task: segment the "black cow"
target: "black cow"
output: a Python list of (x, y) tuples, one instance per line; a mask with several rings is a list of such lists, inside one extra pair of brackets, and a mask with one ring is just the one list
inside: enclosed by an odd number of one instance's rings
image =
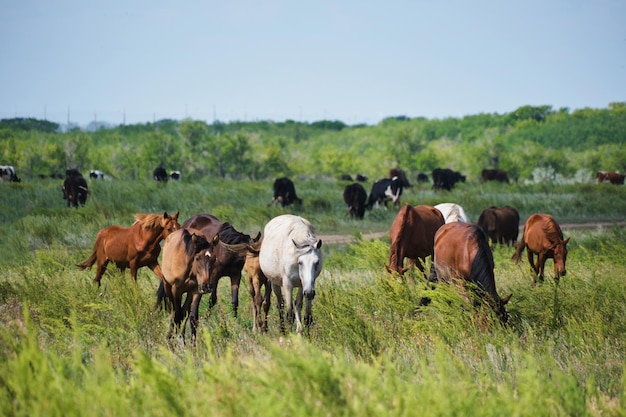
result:
[(458, 172), (452, 170), (447, 168), (442, 169), (438, 168), (432, 171), (433, 187), (434, 190), (439, 190), (441, 189), (450, 191), (454, 187), (457, 182), (465, 182), (466, 177)]
[(373, 185), (366, 205), (366, 209), (370, 209), (375, 205), (380, 205), (382, 202), (386, 207), (388, 201), (393, 201), (395, 206), (400, 206), (400, 196), (402, 195), (403, 187), (402, 181), (397, 177), (389, 179), (387, 178), (376, 181)]
[(89, 194), (87, 183), (81, 173), (76, 169), (68, 169), (66, 172), (66, 177), (63, 186), (63, 197), (66, 201), (67, 207), (73, 206), (77, 208), (79, 204), (83, 206), (86, 202), (88, 192)]
[(16, 172), (13, 166), (5, 165), (7, 166), (0, 166), (0, 182), (4, 181), (13, 182), (21, 182), (21, 180), (16, 174)]
[(169, 177), (167, 171), (162, 166), (158, 166), (153, 172), (153, 179), (156, 181), (163, 182), (167, 182)]
[(510, 182), (506, 171), (499, 169), (483, 169), (481, 173), (481, 178), (482, 182), (491, 181), (497, 181), (505, 183), (509, 183)]
[(290, 179), (285, 177), (281, 177), (276, 179), (273, 186), (274, 196), (272, 200), (267, 206), (271, 206), (275, 201), (279, 203), (284, 207), (296, 203), (297, 205), (301, 205), (302, 201), (296, 194), (294, 183)]
[(427, 174), (425, 173), (420, 173), (417, 175), (417, 179), (418, 183), (424, 183), (429, 182), (429, 179)]
[(359, 172), (356, 176), (356, 180), (360, 182), (364, 182), (368, 180), (368, 176), (364, 174), (360, 173)]
[(353, 181), (353, 179), (351, 175), (349, 174), (342, 174), (340, 178), (343, 181)]
[(343, 196), (344, 202), (348, 205), (348, 209), (346, 214), (356, 218), (361, 219), (364, 217), (365, 208), (365, 204), (367, 199), (367, 195), (366, 191), (362, 185), (356, 182), (352, 184), (347, 186), (346, 186), (343, 192)]

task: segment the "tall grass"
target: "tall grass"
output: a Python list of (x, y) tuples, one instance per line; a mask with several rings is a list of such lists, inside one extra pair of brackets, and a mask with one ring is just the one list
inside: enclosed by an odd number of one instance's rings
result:
[[(297, 193), (306, 201), (302, 208), (266, 207), (272, 195), (270, 182), (205, 181), (201, 183), (156, 183), (91, 182), (88, 204), (78, 209), (65, 209), (57, 184), (49, 181), (0, 187), (0, 254), (0, 414), (37, 416), (108, 415), (203, 415), (226, 416), (253, 415), (425, 415), (562, 415), (624, 415), (626, 334), (626, 233), (623, 227), (564, 230), (570, 237), (567, 274), (557, 284), (548, 272), (544, 283), (532, 288), (528, 263), (512, 263), (512, 248), (498, 246), (494, 251), (498, 292), (514, 295), (507, 307), (511, 317), (507, 326), (503, 327), (487, 305), (474, 306), (463, 290), (451, 285), (429, 285), (423, 275), (413, 269), (403, 277), (386, 273), (389, 245), (386, 233), (380, 239), (362, 240), (364, 232), (387, 232), (396, 211), (367, 212), (364, 222), (343, 217), (342, 182), (304, 180)], [(113, 224), (130, 225), (136, 212), (180, 211), (183, 220), (198, 212), (211, 212), (246, 233), (256, 234), (272, 216), (293, 211), (311, 220), (320, 234), (350, 234), (354, 242), (340, 245), (323, 244), (324, 265), (313, 304), (314, 323), (302, 337), (280, 334), (274, 298), (267, 335), (252, 332), (251, 302), (243, 279), (239, 317), (232, 316), (227, 277), (219, 282), (218, 304), (210, 310), (205, 299), (201, 304), (200, 331), (197, 343), (167, 338), (169, 318), (165, 312), (153, 310), (157, 280), (152, 271), (141, 269), (136, 283), (111, 265), (99, 288), (93, 284), (94, 271), (81, 271), (74, 265), (88, 256), (98, 229)], [(560, 221), (620, 220), (626, 206), (623, 187), (552, 186), (508, 186), (467, 184), (450, 193), (436, 194), (426, 187), (406, 190), (404, 200), (416, 204), (435, 204), (446, 201), (459, 202), (475, 220), (482, 208), (495, 204), (516, 205), (523, 219), (533, 212), (551, 212)]]

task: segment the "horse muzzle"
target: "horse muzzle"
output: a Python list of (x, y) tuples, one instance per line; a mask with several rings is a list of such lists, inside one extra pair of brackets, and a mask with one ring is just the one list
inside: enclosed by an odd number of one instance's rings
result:
[(311, 290), (304, 291), (304, 297), (309, 300), (313, 300), (315, 296), (315, 290), (313, 289)]
[(199, 285), (198, 288), (198, 293), (202, 294), (206, 294), (211, 293), (213, 288), (212, 287), (209, 283), (204, 283), (206, 284)]

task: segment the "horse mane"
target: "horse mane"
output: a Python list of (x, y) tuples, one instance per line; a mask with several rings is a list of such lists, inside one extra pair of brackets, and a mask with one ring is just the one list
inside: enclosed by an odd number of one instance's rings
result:
[(235, 244), (246, 243), (246, 244), (250, 242), (250, 236), (240, 232), (235, 229), (230, 223), (226, 222), (227, 223), (223, 223), (218, 232), (220, 241), (226, 244)]
[(491, 251), (487, 237), (485, 233), (481, 228), (477, 226), (473, 228), (472, 236), (476, 241), (478, 245), (478, 250), (472, 261), (470, 272), (470, 280), (474, 282), (493, 297), (494, 301), (498, 302), (499, 298), (496, 292), (494, 274), (494, 266)]
[(299, 219), (302, 221), (293, 223), (289, 234), (292, 240), (298, 244), (308, 243), (312, 246), (318, 240), (315, 235), (315, 231), (311, 223), (303, 219)]
[(547, 238), (550, 242), (559, 243), (563, 241), (563, 235), (561, 230), (556, 221), (551, 219), (545, 226), (544, 229)]
[(163, 215), (159, 214), (154, 214), (150, 213), (150, 214), (141, 213), (135, 215), (135, 224), (139, 223), (144, 228), (148, 229), (152, 229), (158, 227), (162, 227), (162, 223)]
[[(202, 251), (200, 250), (209, 249), (210, 245), (202, 234), (196, 234), (192, 232), (187, 229), (183, 229), (182, 236), (183, 242), (185, 246), (185, 255), (189, 258), (193, 257), (196, 253)], [(193, 236), (196, 235), (196, 239), (194, 242)]]

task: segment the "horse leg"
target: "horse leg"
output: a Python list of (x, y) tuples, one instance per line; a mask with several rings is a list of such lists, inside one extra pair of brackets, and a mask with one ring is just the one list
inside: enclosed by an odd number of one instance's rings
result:
[(303, 329), (302, 322), (302, 318), (303, 294), (303, 287), (298, 287), (295, 301), (293, 310), (295, 314), (296, 328), (296, 333), (301, 334)]
[(311, 325), (313, 321), (312, 316), (312, 300), (308, 298), (306, 298), (304, 302), (305, 302), (305, 306), (304, 325), (307, 326), (307, 327)]
[(264, 315), (262, 323), (262, 331), (267, 333), (268, 327), (268, 313), (270, 308), (271, 302), (271, 295), (272, 289), (269, 283), (266, 283), (264, 293), (262, 305), (263, 309)]
[(96, 274), (94, 280), (98, 285), (99, 288), (101, 284), (101, 279), (106, 270), (109, 261), (105, 259), (105, 261), (101, 263), (99, 261), (97, 264), (96, 270)]
[(237, 317), (238, 307), (238, 294), (241, 277), (241, 273), (236, 276), (231, 278), (231, 303), (233, 310), (234, 317)]
[(535, 272), (532, 278), (532, 287), (536, 286), (536, 278), (538, 273), (538, 269), (534, 261), (534, 254), (528, 247), (527, 250), (527, 257), (529, 262), (531, 266), (531, 272)]
[(285, 334), (286, 330), (284, 320), (284, 299), (282, 295), (282, 287), (276, 284), (272, 284), (272, 288), (275, 294), (276, 294), (277, 306), (279, 313), (279, 321), (280, 325), (281, 333)]
[(195, 292), (192, 298), (191, 306), (189, 312), (189, 317), (192, 339), (192, 341), (195, 341), (198, 321), (198, 316), (199, 306), (202, 296), (202, 294)]
[(537, 263), (536, 270), (538, 270), (538, 274), (539, 280), (544, 281), (544, 270), (545, 264), (547, 259), (545, 254), (539, 253), (537, 259)]
[(248, 276), (248, 290), (251, 297), (251, 301), (253, 321), (253, 331), (258, 331), (259, 310), (258, 299), (257, 295), (259, 292), (258, 284), (258, 280), (254, 279), (250, 276)]

